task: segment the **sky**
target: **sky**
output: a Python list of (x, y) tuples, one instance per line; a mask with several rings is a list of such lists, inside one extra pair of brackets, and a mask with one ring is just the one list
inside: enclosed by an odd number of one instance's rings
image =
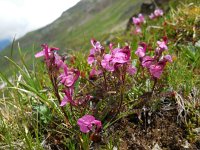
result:
[(52, 22), (59, 17), (62, 13), (64, 11), (68, 9), (74, 5), (81, 0), (0, 0), (0, 40), (4, 39), (8, 39), (12, 40), (15, 35), (17, 39), (18, 38), (22, 36), (28, 32), (39, 28), (51, 23)]

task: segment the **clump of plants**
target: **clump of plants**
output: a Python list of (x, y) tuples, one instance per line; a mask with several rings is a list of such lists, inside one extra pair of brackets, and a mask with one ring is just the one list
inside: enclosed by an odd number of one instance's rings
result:
[[(168, 50), (166, 37), (164, 37), (162, 41), (157, 41), (157, 46), (154, 52), (148, 51), (146, 43), (142, 42), (141, 41), (135, 53), (139, 58), (139, 65), (133, 65), (133, 61), (131, 58), (131, 47), (128, 45), (121, 47), (111, 43), (110, 44), (107, 49), (98, 41), (92, 39), (91, 42), (92, 47), (89, 55), (87, 61), (91, 68), (88, 76), (81, 76), (79, 70), (73, 67), (73, 65), (67, 65), (65, 58), (60, 56), (58, 53), (59, 48), (49, 47), (45, 44), (42, 44), (43, 50), (35, 55), (35, 57), (44, 57), (44, 60), (49, 79), (51, 82), (52, 88), (58, 104), (64, 116), (64, 121), (66, 124), (66, 128), (74, 133), (76, 133), (80, 136), (74, 136), (80, 141), (84, 136), (89, 135), (90, 139), (94, 144), (102, 141), (102, 133), (112, 122), (116, 120), (119, 114), (120, 114), (129, 110), (123, 106), (127, 100), (127, 94), (131, 91), (128, 90), (140, 82), (148, 82), (148, 80), (152, 80), (152, 91), (145, 91), (151, 93), (150, 99), (153, 94), (157, 83), (161, 76), (167, 63), (172, 61), (171, 55), (163, 55), (164, 52)], [(141, 76), (139, 80), (134, 76)], [(136, 67), (136, 66), (138, 66), (138, 73)], [(84, 144), (82, 142), (82, 149)], [(78, 130), (79, 126), (80, 132)]]

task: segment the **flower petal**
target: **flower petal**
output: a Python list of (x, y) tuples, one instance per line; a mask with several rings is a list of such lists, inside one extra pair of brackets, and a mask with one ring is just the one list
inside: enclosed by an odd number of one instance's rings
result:
[(44, 56), (44, 51), (43, 50), (35, 54), (35, 56), (36, 58)]

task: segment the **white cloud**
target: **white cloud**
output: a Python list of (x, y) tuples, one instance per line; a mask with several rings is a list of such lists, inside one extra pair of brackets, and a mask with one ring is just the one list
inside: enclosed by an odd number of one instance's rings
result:
[(29, 31), (39, 28), (46, 25), (50, 23), (59, 17), (62, 13), (64, 11), (76, 4), (79, 0), (0, 0), (0, 7), (1, 5), (0, 12), (0, 40), (3, 39), (8, 38), (12, 38), (16, 35), (17, 38), (23, 35)]

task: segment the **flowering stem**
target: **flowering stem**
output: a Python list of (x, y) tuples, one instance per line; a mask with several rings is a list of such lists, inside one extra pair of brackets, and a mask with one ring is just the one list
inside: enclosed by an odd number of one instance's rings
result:
[[(59, 93), (57, 83), (57, 79), (52, 72), (51, 73), (49, 69), (48, 71), (49, 77), (51, 81), (52, 86), (53, 86), (54, 95), (56, 96), (59, 103), (60, 104), (61, 103), (61, 99)], [(63, 112), (66, 123), (66, 124), (70, 124), (66, 113), (63, 107), (61, 107), (62, 112)]]
[(103, 72), (104, 83), (105, 85), (105, 90), (107, 90), (107, 84), (105, 72)]
[(119, 113), (123, 102), (124, 96), (124, 89), (125, 81), (126, 73), (123, 77), (122, 83), (120, 87), (120, 101), (118, 106), (117, 111), (111, 120), (112, 121)]
[(126, 76), (126, 72), (125, 72), (122, 79), (122, 84), (120, 88), (120, 101), (118, 109), (116, 115), (117, 113), (117, 116), (120, 111), (124, 97), (124, 89)]
[(121, 108), (124, 96), (124, 86), (122, 86), (120, 90), (120, 101), (117, 114), (118, 114)]
[(157, 83), (157, 77), (156, 79), (155, 77), (154, 82), (151, 93), (151, 98), (155, 89), (155, 87)]
[(112, 118), (110, 122), (119, 114), (122, 104), (124, 96), (123, 93), (124, 93), (124, 89), (121, 85), (120, 92), (120, 101), (118, 106), (117, 111), (115, 114)]

